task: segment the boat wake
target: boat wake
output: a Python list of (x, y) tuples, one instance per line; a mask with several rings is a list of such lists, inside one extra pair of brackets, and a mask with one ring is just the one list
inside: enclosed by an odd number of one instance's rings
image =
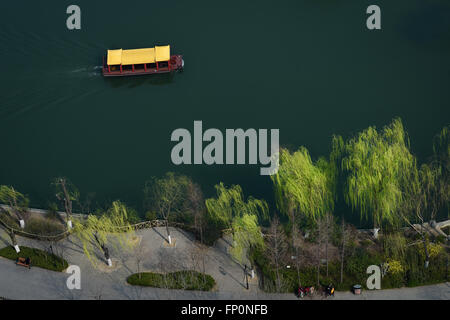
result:
[(93, 85), (87, 83), (101, 80), (101, 72), (102, 66), (92, 66), (88, 67), (78, 67), (70, 69), (54, 71), (39, 72), (39, 78), (35, 74), (31, 74), (21, 77), (22, 85), (26, 83), (25, 87), (11, 84), (11, 90), (7, 90), (0, 94), (2, 101), (0, 108), (0, 120), (11, 120), (22, 116), (28, 113), (44, 112), (53, 108), (63, 108), (77, 101), (87, 100), (89, 96), (97, 95), (104, 91), (104, 87), (100, 85)]
[(96, 76), (101, 75), (102, 66), (95, 66), (91, 67), (83, 67), (72, 70), (68, 72), (69, 74), (74, 75), (79, 75), (81, 76), (86, 75), (90, 77), (92, 76)]

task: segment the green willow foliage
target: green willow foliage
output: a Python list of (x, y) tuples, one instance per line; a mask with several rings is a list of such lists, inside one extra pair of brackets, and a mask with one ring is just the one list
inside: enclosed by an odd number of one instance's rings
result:
[(225, 228), (231, 228), (234, 217), (239, 217), (247, 214), (251, 215), (253, 214), (258, 217), (259, 223), (264, 223), (268, 221), (269, 213), (267, 202), (263, 200), (256, 199), (252, 197), (248, 198), (247, 202), (244, 201), (242, 188), (238, 185), (233, 185), (229, 188), (226, 188), (222, 182), (215, 186), (217, 194), (217, 198), (208, 198), (205, 202), (208, 213), (212, 220)]
[(134, 230), (128, 221), (128, 216), (127, 207), (119, 201), (115, 201), (107, 212), (99, 217), (95, 215), (89, 215), (85, 221), (76, 220), (74, 223), (73, 234), (79, 239), (82, 244), (83, 249), (90, 262), (95, 266), (95, 261), (93, 258), (95, 250), (103, 250), (101, 245), (106, 246), (110, 244), (117, 249), (131, 249), (133, 245), (131, 240), (134, 234)]
[(221, 227), (231, 228), (233, 239), (233, 246), (230, 251), (233, 257), (242, 263), (249, 257), (249, 250), (253, 247), (263, 247), (264, 243), (260, 226), (261, 223), (265, 223), (269, 217), (269, 212), (267, 203), (263, 200), (256, 199), (252, 197), (248, 198), (247, 202), (244, 201), (242, 188), (238, 185), (234, 185), (227, 189), (222, 182), (215, 186), (217, 193), (217, 198), (211, 198), (206, 200), (206, 207), (211, 220)]
[(275, 197), (278, 209), (282, 213), (286, 215), (292, 210), (297, 210), (309, 218), (314, 220), (328, 212), (333, 210), (334, 206), (335, 190), (336, 186), (337, 168), (334, 161), (328, 161), (324, 158), (321, 158), (314, 164), (307, 149), (301, 146), (300, 149), (292, 154), (287, 150), (283, 148), (280, 152), (280, 166), (277, 174), (271, 176), (274, 185)]
[(392, 233), (387, 235), (383, 237), (383, 249), (385, 257), (398, 260), (403, 261), (406, 253), (407, 245), (407, 240), (402, 233)]
[(439, 205), (447, 205), (447, 210), (449, 209), (448, 204), (450, 201), (450, 132), (450, 126), (445, 126), (438, 135), (436, 135), (433, 142), (434, 160), (433, 162), (434, 166), (438, 168), (440, 176), (439, 175), (438, 183), (439, 193), (437, 197)]
[(433, 144), (433, 156), (430, 162), (421, 165), (420, 168), (413, 167), (407, 182), (403, 184), (403, 192), (404, 198), (400, 212), (401, 217), (410, 225), (414, 223), (423, 223), (430, 220), (435, 219), (437, 215), (443, 208), (447, 207), (450, 199), (450, 185), (449, 181), (450, 177), (449, 171), (450, 167), (450, 143), (448, 133), (448, 128), (444, 127), (440, 133), (434, 137)]
[(450, 136), (449, 131), (450, 127), (449, 126), (445, 126), (438, 135), (435, 136), (433, 142), (433, 150), (435, 154), (438, 158), (440, 158), (447, 168), (447, 170), (450, 170), (449, 165), (450, 165), (449, 160), (450, 162)]
[(241, 263), (244, 263), (245, 259), (248, 255), (248, 249), (252, 247), (264, 247), (264, 242), (261, 231), (256, 215), (244, 213), (242, 216), (238, 216), (234, 218), (232, 223), (233, 237), (233, 246), (230, 251), (231, 255), (235, 258)]
[(409, 150), (409, 141), (400, 119), (395, 119), (379, 133), (373, 126), (368, 128), (346, 143), (343, 151), (342, 168), (346, 177), (344, 195), (347, 202), (354, 209), (358, 209), (362, 218), (367, 219), (371, 216), (375, 225), (380, 225), (383, 221), (394, 226), (400, 219), (398, 212), (404, 199), (402, 188), (407, 184), (412, 172), (416, 166), (416, 160)]
[(11, 186), (1, 185), (0, 188), (0, 202), (7, 204), (11, 206), (13, 210), (17, 210), (26, 208), (28, 205), (29, 201), (27, 197), (12, 187)]

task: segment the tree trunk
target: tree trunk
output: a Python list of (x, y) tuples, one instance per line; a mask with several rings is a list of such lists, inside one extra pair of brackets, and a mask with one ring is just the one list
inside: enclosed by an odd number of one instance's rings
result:
[(343, 218), (342, 229), (342, 244), (341, 259), (341, 263), (340, 280), (341, 285), (343, 282), (343, 274), (344, 264), (345, 246), (346, 240), (345, 227), (345, 223)]
[(102, 250), (108, 265), (109, 266), (111, 267), (112, 266), (112, 262), (109, 255), (109, 249), (98, 239), (97, 234), (94, 234), (94, 237), (96, 241), (100, 246)]
[(320, 258), (318, 258), (317, 271), (317, 286), (321, 285), (320, 284)]
[(202, 245), (203, 243), (203, 220), (201, 217), (200, 222), (200, 227), (199, 225), (200, 231), (200, 241)]
[(322, 234), (321, 236), (320, 226), (318, 226), (319, 230), (318, 235), (318, 240), (317, 253), (316, 251), (317, 257), (317, 285), (319, 288), (320, 282), (320, 263), (321, 263), (320, 259), (320, 255), (321, 239)]
[(17, 243), (14, 231), (12, 229), (9, 234), (12, 242), (12, 244), (14, 247), (18, 244)]
[(329, 232), (329, 216), (327, 213), (326, 220), (326, 249), (325, 247), (326, 255), (326, 276), (328, 279), (328, 250)]
[(245, 265), (244, 270), (244, 274), (246, 282), (246, 288), (248, 291), (249, 287), (248, 278), (247, 269), (247, 265)]
[(380, 229), (379, 228), (375, 228), (374, 226), (373, 231), (373, 235), (375, 239), (378, 239), (378, 234)]
[(14, 197), (13, 202), (11, 200), (10, 203), (9, 203), (12, 210), (18, 219), (19, 221), (20, 226), (23, 230), (25, 227), (25, 222), (22, 216), (18, 207), (17, 201)]
[(110, 258), (109, 251), (109, 250), (106, 246), (102, 246), (102, 249), (106, 260), (109, 267), (112, 267), (112, 262)]
[(425, 233), (423, 231), (423, 223), (421, 224), (422, 232), (422, 239), (424, 247), (425, 257), (426, 257), (425, 264), (425, 268), (428, 268), (429, 262), (429, 255), (426, 240)]
[(168, 221), (166, 218), (166, 229), (168, 237), (168, 240), (169, 244), (172, 244), (170, 233), (168, 225)]
[(201, 213), (196, 213), (194, 217), (195, 217), (195, 227), (198, 233), (199, 233), (200, 239), (200, 243), (203, 244), (203, 218), (201, 215)]
[(295, 213), (293, 209), (291, 209), (292, 223), (292, 245), (293, 249), (295, 246), (295, 229), (296, 231), (295, 224)]
[[(203, 251), (202, 254), (202, 265), (203, 281), (203, 285), (205, 285), (206, 281), (206, 275), (205, 258), (205, 254), (207, 254)], [(203, 248), (202, 248), (202, 250), (205, 250)]]
[(280, 285), (281, 287), (280, 283), (279, 268), (279, 267), (277, 264), (276, 271), (277, 280), (276, 285), (276, 291), (279, 292), (280, 290)]
[(296, 266), (297, 272), (298, 282), (298, 286), (301, 286), (300, 272), (299, 267), (299, 260), (298, 249), (298, 245), (296, 248)]
[(61, 187), (63, 195), (60, 197), (57, 193), (57, 198), (61, 201), (63, 201), (65, 213), (66, 213), (66, 224), (68, 229), (72, 229), (72, 220), (71, 222), (72, 216), (72, 199), (71, 201), (70, 195), (67, 189), (66, 182), (65, 178), (60, 178), (58, 182), (57, 182)]
[(280, 288), (280, 281), (279, 268), (278, 253), (279, 255), (278, 248), (278, 229), (275, 229), (275, 246), (274, 251), (276, 255), (275, 257), (276, 275), (277, 278), (276, 283), (276, 291), (279, 292)]

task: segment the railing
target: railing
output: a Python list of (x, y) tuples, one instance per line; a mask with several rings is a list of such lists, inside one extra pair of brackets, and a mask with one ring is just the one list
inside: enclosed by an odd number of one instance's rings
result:
[[(15, 234), (23, 236), (34, 239), (48, 241), (57, 241), (61, 240), (71, 234), (70, 230), (65, 230), (65, 231), (55, 235), (42, 235), (34, 234), (27, 232), (23, 230), (12, 227), (7, 224), (0, 218), (0, 224), (4, 226), (6, 229), (14, 231)], [(165, 220), (154, 219), (156, 220), (143, 221), (129, 226), (118, 227), (118, 229), (127, 229), (131, 227), (135, 230), (149, 229), (156, 227), (163, 227), (167, 225)], [(194, 228), (188, 225), (178, 222), (170, 222), (167, 224), (171, 227), (186, 229), (195, 232)], [(438, 223), (434, 229), (438, 229), (440, 234), (446, 234), (439, 229), (446, 227), (450, 225), (450, 220), (446, 220)], [(40, 214), (48, 212), (41, 209), (35, 209), (31, 208), (27, 211), (31, 212), (42, 213)], [(72, 217), (77, 217), (83, 219), (87, 218), (88, 215), (82, 214), (73, 214)], [(232, 229), (228, 228), (221, 231), (222, 235), (231, 233)], [(0, 204), (0, 209), (7, 210), (11, 209), (9, 206)], [(358, 229), (359, 232), (369, 232), (374, 229)], [(66, 214), (62, 212), (58, 212), (61, 216)], [(409, 229), (409, 227), (405, 227), (405, 229)]]
[(71, 231), (67, 230), (61, 233), (54, 235), (40, 235), (27, 232), (23, 230), (12, 227), (7, 224), (2, 220), (0, 218), (0, 224), (6, 228), (6, 229), (14, 232), (14, 234), (34, 239), (44, 241), (58, 241), (63, 239), (69, 235)]
[[(58, 234), (52, 235), (42, 235), (30, 233), (18, 228), (11, 226), (6, 223), (0, 218), (0, 224), (8, 230), (13, 231), (17, 235), (43, 241), (59, 241), (65, 238), (70, 235), (71, 231), (67, 230)], [(118, 227), (118, 229), (127, 229), (131, 227), (135, 230), (150, 229), (150, 228), (167, 226), (165, 220), (154, 219), (156, 220), (143, 221), (129, 226)], [(171, 227), (178, 227), (186, 229), (194, 229), (189, 226), (179, 222), (170, 222), (167, 224)], [(48, 212), (44, 210), (31, 208), (27, 211), (31, 213), (35, 212), (42, 214)], [(88, 215), (82, 214), (73, 214), (72, 216), (77, 218), (86, 219)], [(10, 206), (4, 205), (0, 205), (0, 210), (10, 211)], [(57, 213), (61, 215), (66, 215), (62, 211)]]

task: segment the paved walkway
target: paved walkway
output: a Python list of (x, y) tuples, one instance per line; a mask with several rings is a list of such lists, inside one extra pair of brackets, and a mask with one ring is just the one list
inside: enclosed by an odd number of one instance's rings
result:
[[(0, 297), (15, 299), (186, 299), (235, 299), (239, 300), (254, 299), (297, 299), (293, 294), (268, 294), (261, 291), (255, 282), (250, 284), (250, 290), (246, 290), (244, 284), (243, 269), (226, 254), (227, 242), (221, 239), (216, 247), (208, 248), (205, 257), (205, 270), (218, 282), (214, 292), (202, 292), (139, 287), (128, 285), (125, 280), (127, 276), (137, 272), (137, 262), (132, 252), (122, 253), (111, 248), (110, 252), (113, 262), (113, 269), (109, 268), (104, 264), (100, 251), (96, 258), (99, 264), (97, 268), (93, 267), (84, 254), (76, 239), (72, 237), (61, 242), (53, 249), (63, 256), (72, 265), (78, 265), (81, 270), (81, 290), (68, 290), (66, 284), (68, 274), (55, 272), (37, 268), (28, 269), (16, 266), (10, 260), (0, 257)], [(197, 247), (190, 234), (178, 229), (172, 229), (171, 233), (176, 242), (176, 247), (168, 247), (165, 243), (165, 228), (155, 228), (137, 231), (144, 248), (141, 271), (167, 271), (185, 269), (201, 268), (192, 257), (197, 253)], [(450, 299), (450, 288), (448, 283), (433, 286), (376, 291), (366, 291), (360, 296), (356, 296), (350, 293), (336, 293), (336, 299)], [(43, 249), (50, 244), (21, 237), (17, 237), (18, 244)], [(0, 232), (0, 248), (9, 244), (9, 238), (4, 232)]]

